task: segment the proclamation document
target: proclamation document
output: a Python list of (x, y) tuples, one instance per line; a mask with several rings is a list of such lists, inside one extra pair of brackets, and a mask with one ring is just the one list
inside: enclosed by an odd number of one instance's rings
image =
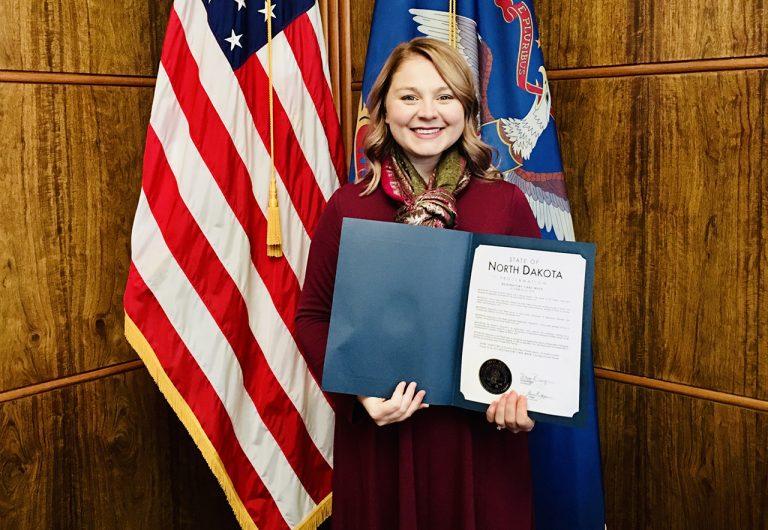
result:
[(501, 395), (512, 390), (527, 396), (529, 411), (571, 418), (578, 411), (584, 292), (586, 260), (579, 254), (479, 245), (475, 251), (468, 293), (461, 368), (460, 390), (466, 400), (489, 404)]

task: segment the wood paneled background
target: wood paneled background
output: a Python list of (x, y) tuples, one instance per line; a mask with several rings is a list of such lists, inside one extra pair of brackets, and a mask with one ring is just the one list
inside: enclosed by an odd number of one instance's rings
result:
[[(768, 1), (540, 0), (536, 3), (577, 236), (597, 243), (599, 251), (594, 332), (608, 524), (610, 529), (768, 529), (768, 117)], [(129, 233), (139, 190), (142, 153), (160, 47), (171, 0), (46, 0), (38, 2), (0, 0), (0, 341), (0, 528), (235, 528), (234, 518), (206, 465), (123, 338), (121, 300), (129, 258)], [(373, 0), (321, 1), (332, 60), (331, 73), (348, 146), (362, 77)]]
[(91, 528), (152, 529), (169, 528), (237, 528), (234, 518), (221, 490), (197, 450), (124, 339), (122, 301), (129, 260), (129, 237), (139, 191), (144, 141), (151, 105), (155, 75), (171, 0), (127, 0), (120, 2), (85, 0), (47, 0), (38, 2), (0, 0), (0, 243), (0, 529)]

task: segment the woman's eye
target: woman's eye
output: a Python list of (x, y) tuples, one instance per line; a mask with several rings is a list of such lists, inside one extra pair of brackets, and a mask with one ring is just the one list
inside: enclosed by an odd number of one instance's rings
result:
[(416, 99), (416, 97), (412, 95), (405, 95), (401, 97), (401, 100), (406, 101), (415, 101)]
[(438, 97), (438, 100), (442, 101), (446, 101), (453, 100), (454, 98), (454, 96), (449, 94), (443, 94)]

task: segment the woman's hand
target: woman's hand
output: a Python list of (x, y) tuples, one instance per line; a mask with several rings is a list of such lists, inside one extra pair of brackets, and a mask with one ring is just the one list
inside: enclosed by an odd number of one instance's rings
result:
[(423, 404), (422, 401), (426, 393), (423, 389), (416, 393), (416, 383), (412, 382), (406, 386), (406, 382), (400, 382), (395, 389), (391, 398), (387, 399), (372, 397), (357, 396), (358, 401), (360, 402), (377, 425), (380, 426), (402, 421), (408, 418), (416, 411), (423, 408), (427, 408), (429, 404)]
[(505, 428), (515, 433), (522, 432), (530, 432), (536, 423), (527, 415), (527, 397), (512, 391), (490, 404), (486, 412), (486, 420), (491, 423), (496, 423), (497, 429), (501, 430)]

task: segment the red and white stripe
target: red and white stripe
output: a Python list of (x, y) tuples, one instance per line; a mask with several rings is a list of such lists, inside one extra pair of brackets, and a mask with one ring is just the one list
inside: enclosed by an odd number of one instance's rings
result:
[(266, 216), (270, 165), (266, 49), (260, 50), (234, 73), (208, 26), (203, 3), (177, 0), (170, 15), (147, 136), (142, 191), (132, 233), (132, 263), (125, 295), (125, 309), (153, 349), (161, 366), (196, 416), (220, 458), (245, 508), (260, 528), (295, 527), (329, 494), (332, 465), (333, 412), (297, 346), (293, 321), (313, 229), (330, 195), (337, 189), (344, 169), (340, 130), (331, 95), (318, 6), (298, 18), (273, 39), (274, 129), (281, 148), (275, 155), (285, 259), (266, 258)]

